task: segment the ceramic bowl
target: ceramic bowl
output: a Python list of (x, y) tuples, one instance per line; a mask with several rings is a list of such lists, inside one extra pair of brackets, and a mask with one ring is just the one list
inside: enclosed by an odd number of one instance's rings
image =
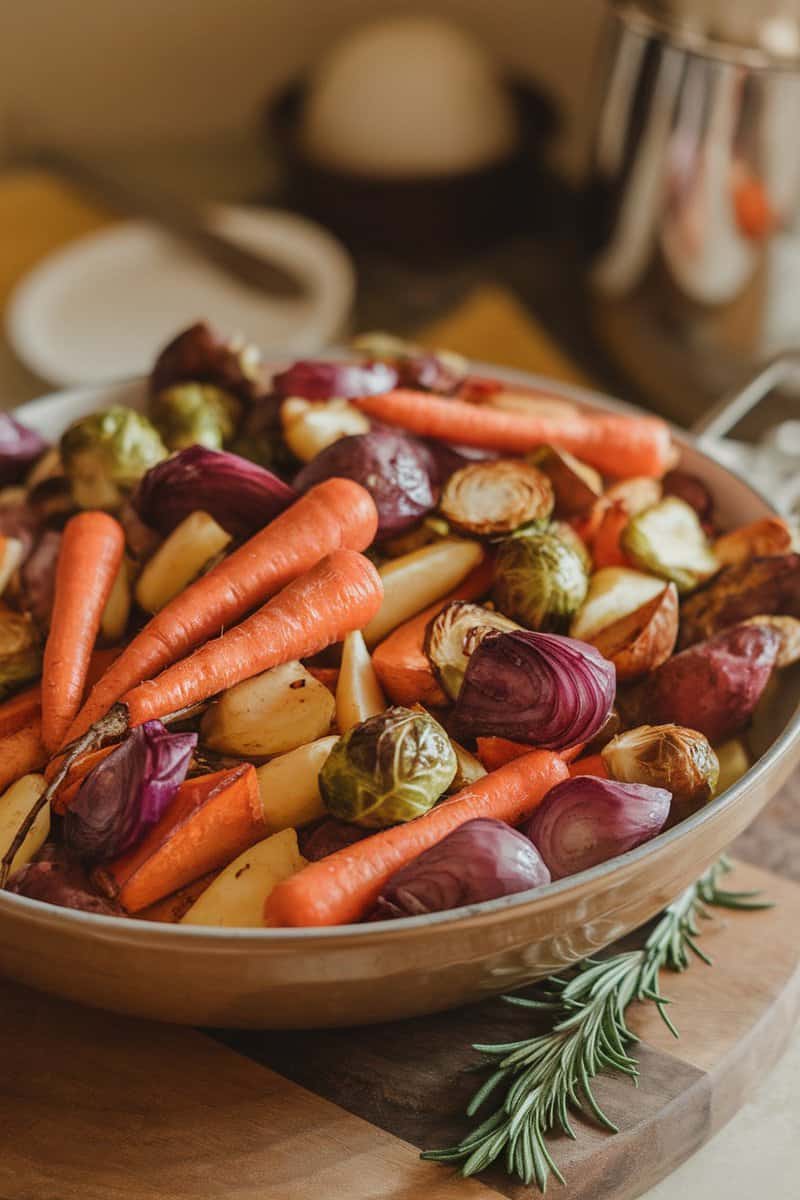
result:
[[(379, 924), (303, 930), (208, 929), (115, 919), (59, 908), (7, 893), (0, 893), (0, 970), (13, 979), (91, 1005), (160, 1020), (204, 1025), (267, 1028), (306, 1028), (379, 1022), (442, 1010), (542, 977), (599, 950), (652, 917), (716, 859), (774, 795), (800, 758), (800, 676), (788, 671), (768, 715), (754, 734), (757, 762), (743, 778), (699, 812), (642, 847), (591, 870), (531, 892), (449, 912)], [(713, 493), (723, 525), (734, 526), (768, 514), (769, 506), (743, 482), (700, 450), (689, 437), (679, 435), (683, 467), (703, 477)], [(144, 399), (143, 383), (135, 382), (110, 388), (71, 391), (37, 401), (19, 410), (20, 417), (53, 438), (79, 415), (113, 402), (139, 405)], [(529, 375), (479, 365), (478, 370), (546, 389), (590, 406), (617, 408), (620, 404), (608, 398)]]

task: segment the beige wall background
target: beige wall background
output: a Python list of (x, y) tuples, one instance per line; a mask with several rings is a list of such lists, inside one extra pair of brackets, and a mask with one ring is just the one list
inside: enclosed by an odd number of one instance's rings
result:
[(340, 32), (364, 20), (384, 13), (409, 12), (450, 15), (474, 31), (507, 66), (543, 82), (563, 103), (567, 126), (557, 153), (562, 164), (573, 171), (581, 159), (581, 116), (605, 0), (439, 0), (425, 4), (386, 0), (21, 0), (0, 0), (0, 152), (7, 156), (22, 133), (66, 144), (117, 149), (178, 140), (223, 139), (254, 128), (264, 97), (297, 74)]

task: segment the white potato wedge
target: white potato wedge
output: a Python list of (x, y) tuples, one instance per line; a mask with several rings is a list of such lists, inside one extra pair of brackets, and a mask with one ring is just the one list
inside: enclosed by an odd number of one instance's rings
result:
[(328, 756), (339, 738), (335, 734), (321, 738), (274, 758), (256, 769), (265, 823), (270, 832), (278, 832), (285, 829), (304, 825), (327, 814), (319, 790), (319, 774)]
[(335, 712), (335, 700), (328, 688), (314, 677), (299, 661), (293, 661), (268, 670), (231, 688), (207, 710), (201, 725), (201, 740), (204, 745), (221, 753), (257, 758), (283, 754), (329, 733)]
[(119, 568), (101, 618), (100, 631), (104, 640), (110, 644), (115, 644), (123, 638), (129, 619), (132, 600), (131, 581), (133, 574), (133, 565), (128, 557), (124, 556)]
[(303, 462), (309, 462), (324, 449), (340, 438), (368, 432), (370, 425), (368, 418), (356, 408), (345, 400), (336, 398), (326, 401), (311, 401), (297, 397), (289, 397), (281, 404), (280, 416), (285, 442), (293, 454)]
[(463, 580), (484, 558), (484, 550), (478, 542), (465, 539), (448, 538), (392, 560), (380, 568), (384, 589), (384, 600), (378, 612), (363, 632), (366, 645), (371, 648), (402, 623), (414, 616), (459, 585)]
[(586, 599), (572, 622), (569, 636), (590, 642), (597, 633), (627, 615), (634, 612), (665, 589), (664, 579), (623, 567), (603, 567), (590, 577)]
[[(0, 857), (7, 852), (22, 821), (47, 786), (45, 778), (39, 774), (28, 774), (17, 781), (0, 796)], [(32, 859), (47, 839), (50, 829), (50, 808), (48, 803), (39, 813), (25, 840), (13, 859), (10, 872), (11, 876)]]
[(0, 595), (3, 594), (10, 581), (12, 576), (22, 562), (24, 546), (20, 540), (10, 536), (4, 537), (0, 535)]
[(380, 686), (364, 638), (360, 631), (353, 631), (346, 636), (343, 645), (340, 670), (336, 690), (336, 720), (340, 733), (344, 734), (352, 727), (381, 712), (388, 706)]
[(198, 576), (206, 565), (226, 548), (232, 538), (208, 513), (197, 511), (187, 516), (172, 532), (156, 551), (144, 567), (136, 587), (136, 601), (147, 612), (156, 613)]
[(265, 900), (276, 884), (294, 874), (307, 864), (299, 852), (297, 836), (293, 829), (286, 829), (263, 840), (242, 853), (215, 878), (181, 919), (182, 924), (224, 927), (259, 927), (265, 924), (263, 913)]

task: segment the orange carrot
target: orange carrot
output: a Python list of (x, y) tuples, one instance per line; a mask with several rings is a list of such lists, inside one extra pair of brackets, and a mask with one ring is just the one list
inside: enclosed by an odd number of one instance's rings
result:
[(127, 911), (137, 913), (211, 871), (226, 865), (244, 850), (265, 836), (267, 832), (256, 771), (252, 764), (242, 764), (237, 767), (186, 781), (160, 820), (137, 846), (113, 862), (97, 869), (94, 878), (106, 893), (116, 897)]
[(611, 566), (630, 565), (630, 561), (622, 549), (620, 542), (621, 536), (631, 518), (623, 502), (617, 501), (607, 506), (591, 538), (590, 550), (595, 569)]
[(320, 667), (314, 667), (308, 666), (307, 670), (316, 680), (320, 682), (335, 695), (337, 685), (340, 671), (336, 668)]
[(567, 450), (609, 476), (662, 476), (671, 461), (671, 437), (668, 425), (661, 418), (605, 412), (583, 412), (557, 417), (498, 409), (420, 392), (400, 389), (351, 401), (372, 417), (421, 436), (518, 454), (547, 443)]
[(46, 763), (48, 755), (41, 739), (41, 719), (37, 716), (29, 724), (0, 740), (0, 793), (24, 775), (40, 769)]
[(217, 876), (220, 872), (215, 870), (204, 875), (144, 909), (137, 912), (137, 918), (162, 923), (179, 923), (195, 902)]
[(173, 664), (209, 638), (215, 637), (331, 552), (341, 548), (363, 551), (372, 543), (377, 529), (377, 512), (370, 493), (352, 480), (330, 478), (312, 489), (209, 572), (185, 589), (149, 621), (93, 690), (66, 734), (65, 743), (81, 735), (130, 689)]
[(41, 710), (41, 686), (37, 684), (19, 693), (0, 705), (0, 739), (7, 737), (30, 723), (40, 716)]
[[(17, 694), (0, 705), (0, 738), (16, 731), (41, 715), (41, 684), (37, 684)], [(122, 646), (115, 647), (95, 649), (92, 654), (87, 675), (86, 686), (91, 688), (121, 652)]]
[(475, 568), (458, 587), (416, 616), (399, 626), (372, 651), (372, 662), (383, 691), (394, 703), (410, 706), (418, 702), (427, 707), (442, 707), (447, 701), (435, 677), (429, 660), (423, 649), (424, 637), (429, 622), (448, 605), (456, 601), (473, 601), (486, 594), (491, 588), (493, 569), (492, 560), (486, 559)]
[(293, 877), (278, 884), (265, 901), (265, 921), (272, 926), (326, 926), (356, 922), (367, 913), (392, 875), (455, 829), (473, 818), (494, 818), (516, 825), (534, 810), (551, 788), (568, 777), (568, 768), (558, 756), (546, 751), (534, 751), (488, 774), (422, 816), (407, 823), (389, 828), (305, 867)]
[[(532, 751), (537, 748), (529, 744), (522, 743), (496, 736), (477, 737), (477, 751), (479, 759), (487, 771), (491, 771)], [(580, 743), (559, 752), (559, 756), (565, 763), (569, 763), (580, 754), (584, 747), (584, 743)]]
[(569, 768), (570, 777), (589, 775), (604, 779), (609, 779), (609, 774), (604, 761), (600, 754), (594, 754), (579, 758), (572, 762)]
[(383, 595), (382, 579), (372, 562), (354, 550), (335, 550), (305, 574), (287, 585), (281, 592), (242, 623), (213, 640), (151, 680), (138, 685), (123, 697), (129, 727), (189, 707), (272, 667), (312, 655), (343, 639), (348, 632), (363, 628), (379, 609)]
[(43, 656), (42, 689), (42, 721), (43, 741), (50, 751), (57, 749), (80, 707), (92, 652), (99, 631), (102, 614), (122, 560), (125, 541), (123, 529), (113, 517), (102, 511), (85, 511), (71, 518), (64, 529), (57, 565), (52, 620)]

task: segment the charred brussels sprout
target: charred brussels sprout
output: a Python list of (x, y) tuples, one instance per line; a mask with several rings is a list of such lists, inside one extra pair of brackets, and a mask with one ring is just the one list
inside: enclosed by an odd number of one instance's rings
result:
[(619, 734), (602, 750), (602, 757), (612, 778), (623, 782), (640, 783), (667, 789), (679, 805), (697, 808), (706, 802), (715, 793), (719, 774), (719, 762), (706, 737), (694, 730), (674, 724), (652, 726), (644, 725)]
[(33, 623), (27, 618), (19, 614), (9, 612), (0, 617), (0, 700), (4, 699), (15, 690), (38, 677), (41, 667), (41, 645)]
[(327, 809), (337, 818), (369, 828), (379, 828), (410, 820), (428, 811), (449, 786), (456, 772), (456, 757), (445, 730), (428, 714), (397, 706), (354, 726), (333, 748), (320, 773), (320, 790)]
[(453, 700), (458, 698), (471, 653), (487, 633), (494, 631), (505, 632), (520, 628), (516, 623), (500, 614), (473, 603), (463, 602), (454, 602), (441, 611), (428, 625), (425, 637), (424, 650), (445, 693)]
[(454, 472), (443, 489), (440, 505), (441, 514), (452, 526), (462, 532), (483, 536), (506, 534), (532, 522), (548, 520), (553, 508), (553, 489), (547, 477), (535, 467), (517, 460), (498, 460), (473, 463)]
[(169, 449), (175, 451), (199, 444), (211, 449), (221, 449), (234, 439), (241, 414), (241, 405), (233, 395), (212, 384), (189, 382), (174, 385), (160, 392), (150, 400), (149, 416)]
[(585, 599), (588, 583), (586, 568), (580, 556), (557, 535), (547, 531), (521, 533), (502, 542), (498, 551), (492, 596), (499, 610), (532, 629), (557, 632), (565, 630)]
[(60, 450), (65, 473), (70, 481), (75, 502), (81, 508), (116, 509), (149, 469), (167, 457), (167, 451), (157, 430), (143, 414), (122, 406), (115, 406), (91, 414), (72, 424), (62, 436)]

